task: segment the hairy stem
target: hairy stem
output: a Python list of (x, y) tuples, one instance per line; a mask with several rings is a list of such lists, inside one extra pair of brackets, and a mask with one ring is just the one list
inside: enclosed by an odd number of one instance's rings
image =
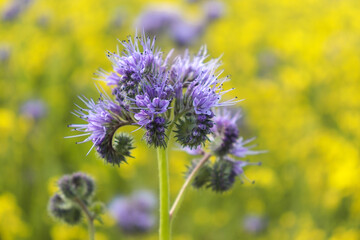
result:
[(170, 221), (172, 221), (177, 212), (179, 208), (186, 191), (189, 185), (196, 174), (199, 170), (204, 164), (211, 156), (211, 154), (210, 153), (206, 153), (193, 170), (187, 178), (185, 182), (179, 192), (173, 204), (169, 213), (170, 219)]
[(95, 230), (93, 220), (94, 220), (92, 215), (89, 211), (87, 207), (83, 201), (81, 199), (77, 198), (75, 200), (83, 211), (84, 212), (88, 222), (89, 240), (94, 240), (95, 238)]
[(159, 175), (160, 197), (159, 195), (160, 203), (160, 213), (159, 236), (159, 240), (170, 240), (171, 238), (170, 226), (169, 209), (169, 173), (168, 168), (167, 149), (161, 148), (157, 148), (158, 166), (159, 171)]

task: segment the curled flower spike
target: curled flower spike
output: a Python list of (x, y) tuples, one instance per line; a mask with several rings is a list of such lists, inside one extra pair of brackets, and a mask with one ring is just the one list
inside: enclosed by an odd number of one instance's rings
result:
[(233, 165), (231, 162), (224, 160), (220, 160), (216, 162), (215, 162), (212, 168), (210, 182), (208, 186), (209, 187), (214, 191), (217, 192), (223, 192), (229, 190), (233, 185), (235, 181), (235, 177), (236, 175), (234, 171), (233, 170)]
[(199, 115), (193, 114), (187, 114), (184, 118), (180, 119), (178, 124), (176, 124), (175, 136), (177, 140), (183, 147), (187, 147), (191, 149), (196, 148), (205, 143), (208, 139), (207, 135), (211, 133), (211, 128), (213, 127), (213, 123), (211, 119), (214, 115), (210, 115), (200, 114)]
[[(232, 113), (226, 109), (216, 111), (212, 120), (213, 124), (211, 128), (212, 135), (210, 136), (211, 140), (211, 145), (210, 149), (212, 155), (216, 156), (215, 162), (211, 163), (205, 163), (197, 172), (193, 181), (193, 186), (197, 188), (204, 186), (211, 189), (216, 192), (223, 192), (229, 190), (233, 185), (237, 176), (240, 178), (241, 182), (248, 181), (253, 182), (246, 177), (243, 168), (249, 165), (259, 165), (262, 163), (252, 163), (234, 159), (235, 158), (243, 158), (249, 155), (264, 153), (266, 151), (257, 151), (251, 150), (252, 146), (247, 146), (245, 145), (254, 139), (244, 140), (238, 135), (240, 134), (237, 123), (241, 116), (240, 112)], [(186, 145), (184, 150), (193, 155), (205, 154), (206, 150), (205, 146), (190, 147)], [(194, 161), (188, 169), (188, 176), (192, 172), (196, 165)], [(207, 115), (199, 115), (202, 121)], [(188, 136), (189, 134), (183, 134), (184, 136)], [(184, 138), (185, 140), (189, 141), (188, 139)], [(178, 131), (179, 136), (180, 131)]]
[[(125, 158), (131, 156), (126, 150), (130, 150), (134, 147), (128, 145), (132, 143), (132, 138), (128, 136), (127, 140), (128, 144), (123, 146), (129, 146), (123, 150), (119, 149), (115, 150), (113, 144), (113, 138), (115, 133), (118, 128), (132, 123), (132, 119), (124, 109), (124, 108), (107, 98), (99, 98), (98, 102), (85, 98), (80, 98), (87, 107), (89, 109), (82, 108), (80, 107), (74, 114), (87, 122), (86, 124), (74, 124), (68, 125), (78, 131), (85, 132), (83, 134), (72, 136), (73, 137), (87, 136), (87, 138), (80, 143), (91, 141), (93, 142), (93, 146), (90, 150), (94, 147), (101, 157), (105, 159), (109, 163), (118, 165), (123, 162), (125, 162)], [(121, 141), (124, 141), (124, 136)]]

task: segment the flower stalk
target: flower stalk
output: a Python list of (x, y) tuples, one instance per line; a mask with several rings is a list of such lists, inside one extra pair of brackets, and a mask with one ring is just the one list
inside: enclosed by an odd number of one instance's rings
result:
[(205, 163), (207, 161), (208, 161), (211, 156), (211, 154), (210, 153), (206, 153), (202, 159), (201, 159), (193, 170), (187, 178), (185, 182), (179, 192), (173, 204), (169, 213), (171, 223), (174, 218), (179, 208), (184, 197), (185, 193), (187, 190), (189, 185), (193, 179), (196, 174)]
[(169, 174), (168, 167), (167, 148), (157, 148), (158, 165), (159, 173), (159, 183), (160, 191), (159, 195), (160, 203), (160, 213), (159, 236), (159, 240), (170, 240), (171, 238), (170, 226), (169, 207)]
[(80, 207), (83, 211), (86, 217), (88, 224), (89, 240), (95, 240), (95, 233), (94, 220), (93, 216), (90, 212), (85, 204), (81, 199), (77, 198), (76, 197), (75, 201)]

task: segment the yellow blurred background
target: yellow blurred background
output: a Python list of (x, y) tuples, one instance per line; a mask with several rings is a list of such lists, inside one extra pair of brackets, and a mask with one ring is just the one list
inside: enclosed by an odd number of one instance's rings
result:
[[(258, 148), (269, 152), (248, 159), (252, 161), (262, 161), (263, 166), (246, 168), (247, 176), (257, 181), (254, 185), (237, 183), (231, 191), (225, 194), (216, 194), (210, 191), (188, 191), (173, 227), (174, 240), (235, 240), (239, 239), (352, 240), (360, 239), (360, 166), (359, 162), (360, 140), (360, 0), (309, 0), (297, 1), (275, 0), (228, 0), (222, 2), (221, 17), (205, 25), (206, 12), (204, 8), (208, 1), (182, 0), (167, 1), (113, 0), (0, 0), (0, 239), (52, 239), (56, 240), (87, 239), (86, 226), (70, 227), (52, 220), (47, 213), (47, 200), (56, 190), (56, 180), (62, 175), (81, 170), (93, 176), (97, 182), (97, 199), (107, 203), (117, 194), (126, 194), (135, 189), (146, 188), (157, 192), (157, 169), (154, 149), (148, 149), (141, 140), (142, 132), (136, 132), (135, 158), (119, 168), (107, 165), (93, 152), (86, 156), (91, 143), (76, 145), (73, 140), (63, 138), (72, 134), (66, 125), (80, 122), (71, 113), (80, 102), (78, 95), (97, 98), (98, 94), (94, 85), (93, 74), (100, 67), (108, 70), (112, 67), (105, 55), (106, 50), (116, 51), (117, 39), (125, 39), (127, 35), (134, 34), (143, 13), (149, 9), (170, 9), (188, 22), (185, 32), (190, 33), (194, 24), (203, 26), (197, 35), (185, 43), (165, 31), (158, 35), (158, 46), (166, 52), (175, 47), (180, 53), (186, 46), (194, 53), (205, 43), (212, 58), (222, 54), (224, 75), (231, 74), (231, 81), (226, 85), (237, 88), (231, 93), (246, 100), (239, 104), (243, 111), (242, 133), (246, 138), (257, 136)], [(176, 150), (176, 145), (172, 145), (170, 154), (171, 196), (173, 200), (184, 181), (183, 174), (191, 157)], [(157, 239), (157, 228), (145, 235), (129, 236), (121, 234), (111, 216), (105, 216), (105, 224), (97, 226), (97, 239)]]

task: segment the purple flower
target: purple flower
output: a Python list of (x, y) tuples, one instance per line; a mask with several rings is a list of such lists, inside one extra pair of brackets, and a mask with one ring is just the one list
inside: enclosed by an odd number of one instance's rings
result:
[(256, 146), (252, 145), (253, 146), (244, 146), (255, 139), (253, 138), (246, 140), (239, 136), (239, 131), (237, 123), (241, 116), (240, 112), (232, 113), (226, 109), (216, 111), (214, 122), (214, 127), (211, 129), (214, 134), (212, 140), (212, 148), (215, 154), (219, 156), (224, 156), (230, 154), (236, 157), (244, 158), (249, 155), (256, 155), (261, 153), (265, 153), (267, 151), (255, 151), (250, 149)]
[(239, 157), (243, 158), (249, 155), (256, 155), (261, 153), (265, 153), (267, 152), (263, 150), (259, 150), (257, 151), (252, 150), (250, 149), (256, 146), (256, 145), (247, 146), (243, 146), (254, 140), (256, 138), (250, 138), (252, 139), (244, 140), (241, 136), (234, 144), (234, 146), (231, 151), (231, 154), (237, 157)]
[(209, 21), (213, 21), (218, 19), (223, 16), (224, 12), (224, 4), (223, 2), (211, 0), (211, 1), (206, 2), (204, 5), (204, 11), (206, 16), (206, 20)]
[(121, 196), (116, 198), (110, 203), (109, 210), (111, 214), (115, 219), (119, 227), (126, 233), (131, 234), (142, 233), (147, 232), (153, 228), (155, 224), (155, 218), (153, 214), (154, 209), (156, 204), (156, 201), (153, 193), (146, 191), (141, 191), (133, 193), (130, 197)]
[(137, 121), (137, 124), (141, 126), (142, 126), (146, 125), (152, 121), (152, 114), (148, 113), (148, 111), (142, 110), (141, 111), (135, 114), (134, 116)]
[[(176, 107), (176, 111), (180, 112), (187, 109), (192, 109), (197, 114), (205, 114), (209, 115), (211, 113), (211, 109), (216, 107), (233, 105), (237, 102), (236, 98), (223, 102), (220, 101), (223, 94), (229, 91), (223, 91), (222, 86), (223, 82), (227, 81), (227, 78), (219, 78), (221, 72), (216, 73), (219, 66), (218, 59), (205, 62), (207, 55), (206, 48), (202, 47), (197, 55), (191, 58), (187, 51), (184, 56), (176, 58), (174, 63), (170, 71), (170, 77), (171, 81), (174, 86), (175, 97), (177, 101)], [(182, 89), (186, 89), (185, 93)]]
[(166, 139), (165, 130), (167, 126), (167, 124), (165, 118), (161, 117), (155, 117), (153, 121), (149, 122), (145, 127), (147, 131), (145, 135), (146, 142), (151, 146), (160, 147), (166, 147)]
[(148, 105), (150, 112), (152, 112), (154, 114), (160, 114), (166, 112), (168, 110), (169, 102), (170, 104), (169, 100), (163, 100), (157, 97), (158, 98), (154, 98), (149, 106)]
[(162, 6), (158, 6), (155, 8), (156, 7), (146, 9), (139, 17), (137, 20), (137, 23), (138, 29), (142, 29), (148, 34), (154, 35), (158, 35), (160, 32), (165, 31), (175, 23), (181, 19), (180, 14), (177, 10), (178, 9), (168, 7), (166, 8)]
[(246, 215), (243, 220), (243, 227), (246, 232), (253, 233), (253, 234), (258, 233), (262, 231), (266, 228), (267, 223), (265, 218), (259, 215), (255, 214), (248, 214), (250, 215)]
[(241, 182), (243, 182), (243, 180), (249, 181), (249, 182), (253, 183), (256, 182), (251, 180), (244, 174), (244, 170), (243, 168), (250, 165), (255, 165), (260, 166), (261, 164), (261, 162), (257, 162), (239, 161), (241, 160), (236, 161), (234, 160), (228, 159), (226, 160), (232, 163), (232, 173), (237, 176), (241, 179)]
[(204, 152), (201, 145), (199, 145), (199, 146), (195, 148), (191, 148), (187, 146), (182, 148), (182, 150), (187, 152), (188, 154), (193, 155), (200, 155), (204, 154)]
[(0, 45), (0, 64), (5, 62), (10, 58), (11, 52), (9, 47), (5, 45)]
[[(113, 101), (108, 96), (100, 98), (98, 102), (84, 98), (82, 99), (88, 108), (76, 111), (76, 115), (86, 121), (86, 124), (73, 124), (69, 126), (85, 134), (77, 136), (88, 136), (83, 142), (91, 141), (99, 154), (109, 162), (115, 164), (125, 161), (125, 156), (130, 156), (132, 139), (126, 135), (113, 137), (118, 128), (125, 125), (138, 125), (146, 131), (144, 138), (150, 146), (161, 147), (166, 147), (168, 140), (168, 126), (176, 125), (176, 137), (179, 143), (184, 147), (196, 148), (205, 144), (213, 130), (214, 108), (231, 105), (237, 102), (236, 98), (225, 101), (221, 101), (223, 95), (230, 90), (224, 91), (222, 85), (228, 78), (220, 78), (221, 72), (217, 70), (219, 63), (218, 59), (206, 61), (207, 53), (205, 47), (201, 48), (196, 56), (190, 56), (187, 50), (182, 57), (177, 57), (171, 66), (167, 65), (171, 52), (164, 60), (162, 51), (155, 48), (155, 40), (143, 35), (121, 42), (125, 50), (121, 52), (107, 54), (114, 68), (110, 72), (100, 71), (99, 75), (112, 89)], [(224, 144), (229, 148), (237, 137), (236, 129), (229, 130), (225, 134)], [(126, 149), (121, 148), (122, 143), (126, 143)]]
[(45, 116), (47, 111), (47, 107), (45, 103), (41, 100), (40, 99), (36, 100), (30, 100), (24, 103), (21, 107), (20, 111), (23, 115), (27, 116), (36, 120), (40, 119)]
[(124, 104), (131, 104), (131, 100), (135, 99), (136, 95), (141, 94), (142, 85), (147, 84), (152, 86), (159, 82), (163, 82), (165, 77), (164, 73), (167, 60), (163, 60), (163, 53), (155, 48), (155, 39), (152, 40), (144, 35), (135, 37), (134, 41), (129, 37), (127, 41), (122, 41), (121, 43), (125, 49), (120, 53), (112, 53), (108, 52), (108, 57), (113, 65), (113, 71), (109, 73), (102, 70), (97, 74), (108, 84), (114, 87), (113, 94), (115, 94), (118, 101)]
[[(220, 156), (223, 156), (229, 153), (233, 148), (239, 136), (239, 130), (237, 124), (237, 122), (241, 116), (240, 113), (236, 113), (232, 117), (230, 112), (225, 109), (222, 111), (220, 110), (216, 112), (216, 115), (214, 119), (214, 126), (212, 130), (214, 134), (213, 148), (215, 153)], [(219, 138), (220, 142), (215, 139)]]
[(183, 20), (180, 20), (171, 25), (170, 31), (170, 35), (171, 37), (178, 46), (187, 46), (192, 44), (203, 34), (205, 26), (203, 23), (199, 23), (195, 24), (193, 23), (189, 23)]
[(13, 20), (18, 17), (21, 12), (22, 12), (30, 5), (31, 1), (32, 0), (16, 0), (3, 11), (2, 15), (2, 19), (5, 21), (9, 21)]

